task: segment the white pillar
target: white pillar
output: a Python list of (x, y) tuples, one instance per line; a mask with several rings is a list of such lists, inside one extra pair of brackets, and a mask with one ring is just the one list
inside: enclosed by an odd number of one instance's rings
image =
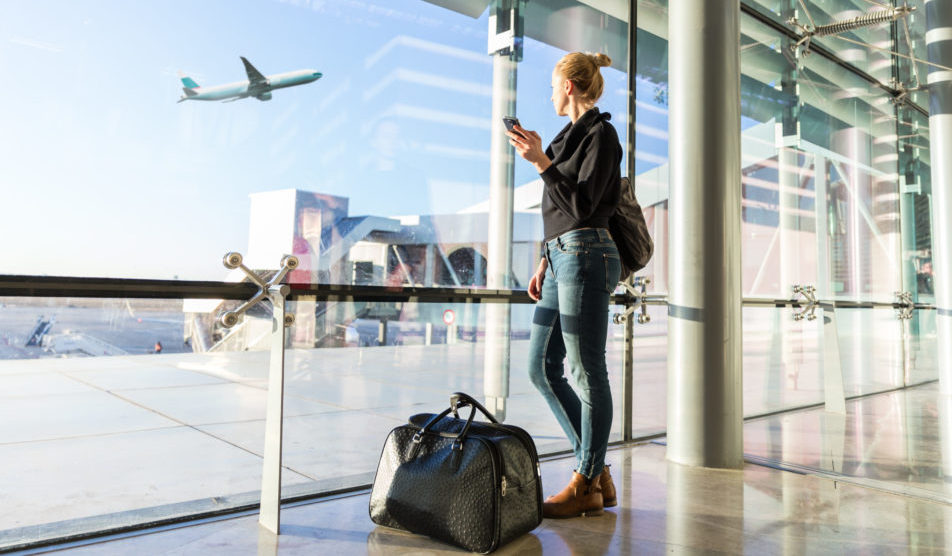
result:
[[(518, 0), (496, 0), (490, 8), (490, 53), (493, 57), (493, 85), (491, 125), (489, 237), (487, 259), (487, 289), (506, 289), (511, 288), (513, 220), (514, 152), (504, 132), (503, 117), (515, 115), (517, 63), (520, 56), (521, 34)], [(484, 394), (486, 407), (500, 420), (505, 420), (506, 400), (509, 394), (511, 308), (509, 304), (491, 303), (486, 305), (486, 336), (484, 364)]]
[[(936, 321), (940, 390), (943, 394), (952, 395), (952, 167), (950, 163), (948, 153), (952, 152), (952, 72), (930, 67), (928, 77), (930, 97), (929, 120), (932, 185), (933, 268), (935, 273), (934, 287), (937, 312)], [(927, 0), (925, 5), (926, 17), (926, 40), (930, 63), (952, 66), (952, 41), (949, 36), (952, 31), (952, 4), (941, 0)]]
[(669, 95), (670, 223), (668, 381), (668, 459), (679, 463), (724, 468), (742, 467), (742, 383), (740, 103), (740, 6), (738, 0), (671, 0), (669, 7)]

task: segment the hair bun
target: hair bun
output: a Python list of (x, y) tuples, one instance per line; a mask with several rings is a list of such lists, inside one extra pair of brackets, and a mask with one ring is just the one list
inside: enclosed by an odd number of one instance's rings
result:
[(592, 59), (596, 66), (601, 67), (606, 67), (611, 65), (612, 61), (610, 57), (602, 53), (597, 53), (592, 56)]

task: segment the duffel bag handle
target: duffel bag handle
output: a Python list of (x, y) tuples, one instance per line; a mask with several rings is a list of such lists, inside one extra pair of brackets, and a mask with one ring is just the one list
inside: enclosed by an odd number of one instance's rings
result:
[(455, 455), (453, 461), (458, 464), (463, 445), (478, 410), (492, 423), (498, 424), (498, 420), (481, 404), (471, 396), (462, 392), (456, 392), (451, 395), (450, 406), (439, 414), (432, 417), (424, 424), (418, 432), (413, 435), (413, 440), (408, 449), (407, 458), (412, 459), (416, 457), (422, 441), (423, 435), (427, 434), (432, 426), (452, 412), (456, 415), (459, 408), (470, 406), (471, 412), (461, 432), (455, 435), (449, 435), (445, 432), (440, 435), (455, 436), (452, 446), (452, 451)]
[(460, 392), (456, 392), (451, 395), (450, 402), (450, 407), (429, 419), (414, 436), (415, 443), (418, 443), (424, 434), (428, 433), (430, 428), (436, 423), (445, 417), (451, 412), (455, 413), (461, 408), (468, 406), (472, 408), (471, 412), (461, 432), (455, 435), (454, 447), (459, 447), (466, 437), (478, 410), (484, 414), (490, 422), (498, 424), (498, 420), (484, 407), (476, 400), (467, 394)]
[(468, 406), (471, 406), (475, 409), (477, 409), (492, 423), (498, 424), (498, 420), (481, 404), (475, 399), (466, 393), (460, 392), (455, 392), (450, 396), (451, 409), (456, 409)]
[[(431, 427), (443, 418), (448, 416), (450, 412), (455, 412), (459, 407), (452, 405), (439, 414), (435, 415), (428, 420), (414, 436), (414, 440), (418, 441), (421, 436), (428, 433)], [(456, 444), (463, 441), (476, 415), (476, 408), (474, 407), (471, 412), (464, 427), (460, 433), (440, 433), (441, 435), (453, 437), (457, 437)]]
[[(423, 435), (427, 434), (432, 426), (451, 412), (455, 412), (457, 406), (451, 406), (439, 414), (432, 417), (413, 436), (406, 455), (407, 459), (411, 460), (415, 458), (420, 448), (423, 439)], [(474, 406), (470, 415), (462, 431), (457, 434), (440, 433), (439, 435), (455, 437), (452, 444), (453, 460), (454, 467), (458, 464), (464, 441), (471, 425), (477, 412)]]

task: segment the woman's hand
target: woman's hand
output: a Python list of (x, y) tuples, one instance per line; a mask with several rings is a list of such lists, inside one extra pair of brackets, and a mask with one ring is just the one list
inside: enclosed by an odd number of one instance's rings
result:
[(536, 272), (530, 279), (528, 286), (528, 294), (533, 301), (538, 301), (541, 299), (543, 282), (545, 278), (545, 274), (547, 269), (547, 261), (544, 257), (540, 262)]
[(515, 125), (512, 130), (505, 133), (509, 137), (509, 141), (521, 157), (534, 165), (538, 173), (543, 173), (552, 163), (546, 154), (542, 147), (541, 138), (535, 131), (526, 130), (519, 125)]

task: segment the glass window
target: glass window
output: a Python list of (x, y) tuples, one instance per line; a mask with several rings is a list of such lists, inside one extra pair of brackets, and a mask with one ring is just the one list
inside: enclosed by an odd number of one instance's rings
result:
[[(0, 6), (0, 69), (30, 84), (30, 96), (1, 93), (0, 117), (6, 124), (0, 158), (8, 193), (0, 209), (0, 274), (241, 281), (245, 274), (222, 267), (222, 254), (238, 250), (253, 271), (274, 270), (285, 253), (302, 260), (291, 282), (402, 286), (483, 286), (487, 285), (490, 171), (493, 97), (515, 94), (515, 116), (549, 142), (569, 120), (556, 116), (550, 101), (551, 70), (563, 54), (575, 50), (604, 52), (612, 58), (600, 103), (624, 142), (627, 129), (627, 10), (593, 2), (521, 3), (524, 38), (514, 92), (494, 83), (488, 3), (301, 1), (126, 4), (52, 1), (24, 6)], [(1, 546), (252, 503), (259, 487), (266, 376), (271, 325), (267, 306), (256, 306), (235, 328), (225, 329), (215, 318), (238, 301), (5, 299), (0, 326), (0, 376), (8, 423), (0, 432), (3, 461), (22, 461), (17, 484), (0, 485), (12, 497), (42, 499), (33, 512), (2, 519)], [(299, 300), (289, 306), (297, 321), (289, 332), (285, 495), (369, 483), (386, 432), (414, 412), (440, 410), (454, 390), (483, 393), (487, 305)], [(511, 306), (510, 423), (540, 423), (531, 430), (543, 452), (569, 448), (556, 422), (525, 374), (530, 305)], [(530, 164), (515, 158), (512, 168), (515, 197), (512, 286), (524, 288), (539, 259), (541, 182)], [(607, 350), (613, 385), (620, 392), (622, 327), (612, 326)], [(335, 432), (346, 428), (363, 436), (359, 448), (327, 452)], [(612, 440), (620, 439), (622, 404), (617, 403)], [(190, 473), (168, 472), (169, 459), (184, 461)], [(66, 471), (50, 449), (78, 463)], [(49, 462), (39, 475), (28, 469), (36, 461)], [(61, 503), (83, 492), (84, 504)], [(457, 320), (446, 326), (448, 308)]]
[[(121, 4), (53, 1), (0, 9), (9, 40), (0, 44), (0, 70), (30, 84), (30, 96), (5, 91), (0, 110), (6, 131), (0, 153), (8, 194), (0, 214), (0, 273), (180, 279), (225, 279), (221, 255), (239, 250), (253, 269), (276, 268), (283, 253), (297, 254), (303, 263), (295, 279), (313, 282), (439, 285), (484, 285), (477, 255), (487, 257), (492, 98), (507, 93), (493, 84), (493, 59), (487, 52), (490, 11), (485, 5), (402, 0), (394, 2), (241, 2)], [(574, 49), (606, 52), (612, 59), (601, 104), (624, 139), (627, 119), (627, 30), (625, 22), (584, 2), (522, 3), (525, 36), (522, 61), (517, 66), (516, 114), (548, 142), (567, 122), (555, 115), (549, 101), (551, 68), (564, 53)], [(519, 159), (514, 164), (517, 212), (513, 242), (519, 256), (532, 259), (531, 246), (541, 239), (538, 175)], [(514, 260), (515, 283), (524, 288), (532, 265)], [(437, 250), (428, 258), (419, 253), (429, 245)]]

